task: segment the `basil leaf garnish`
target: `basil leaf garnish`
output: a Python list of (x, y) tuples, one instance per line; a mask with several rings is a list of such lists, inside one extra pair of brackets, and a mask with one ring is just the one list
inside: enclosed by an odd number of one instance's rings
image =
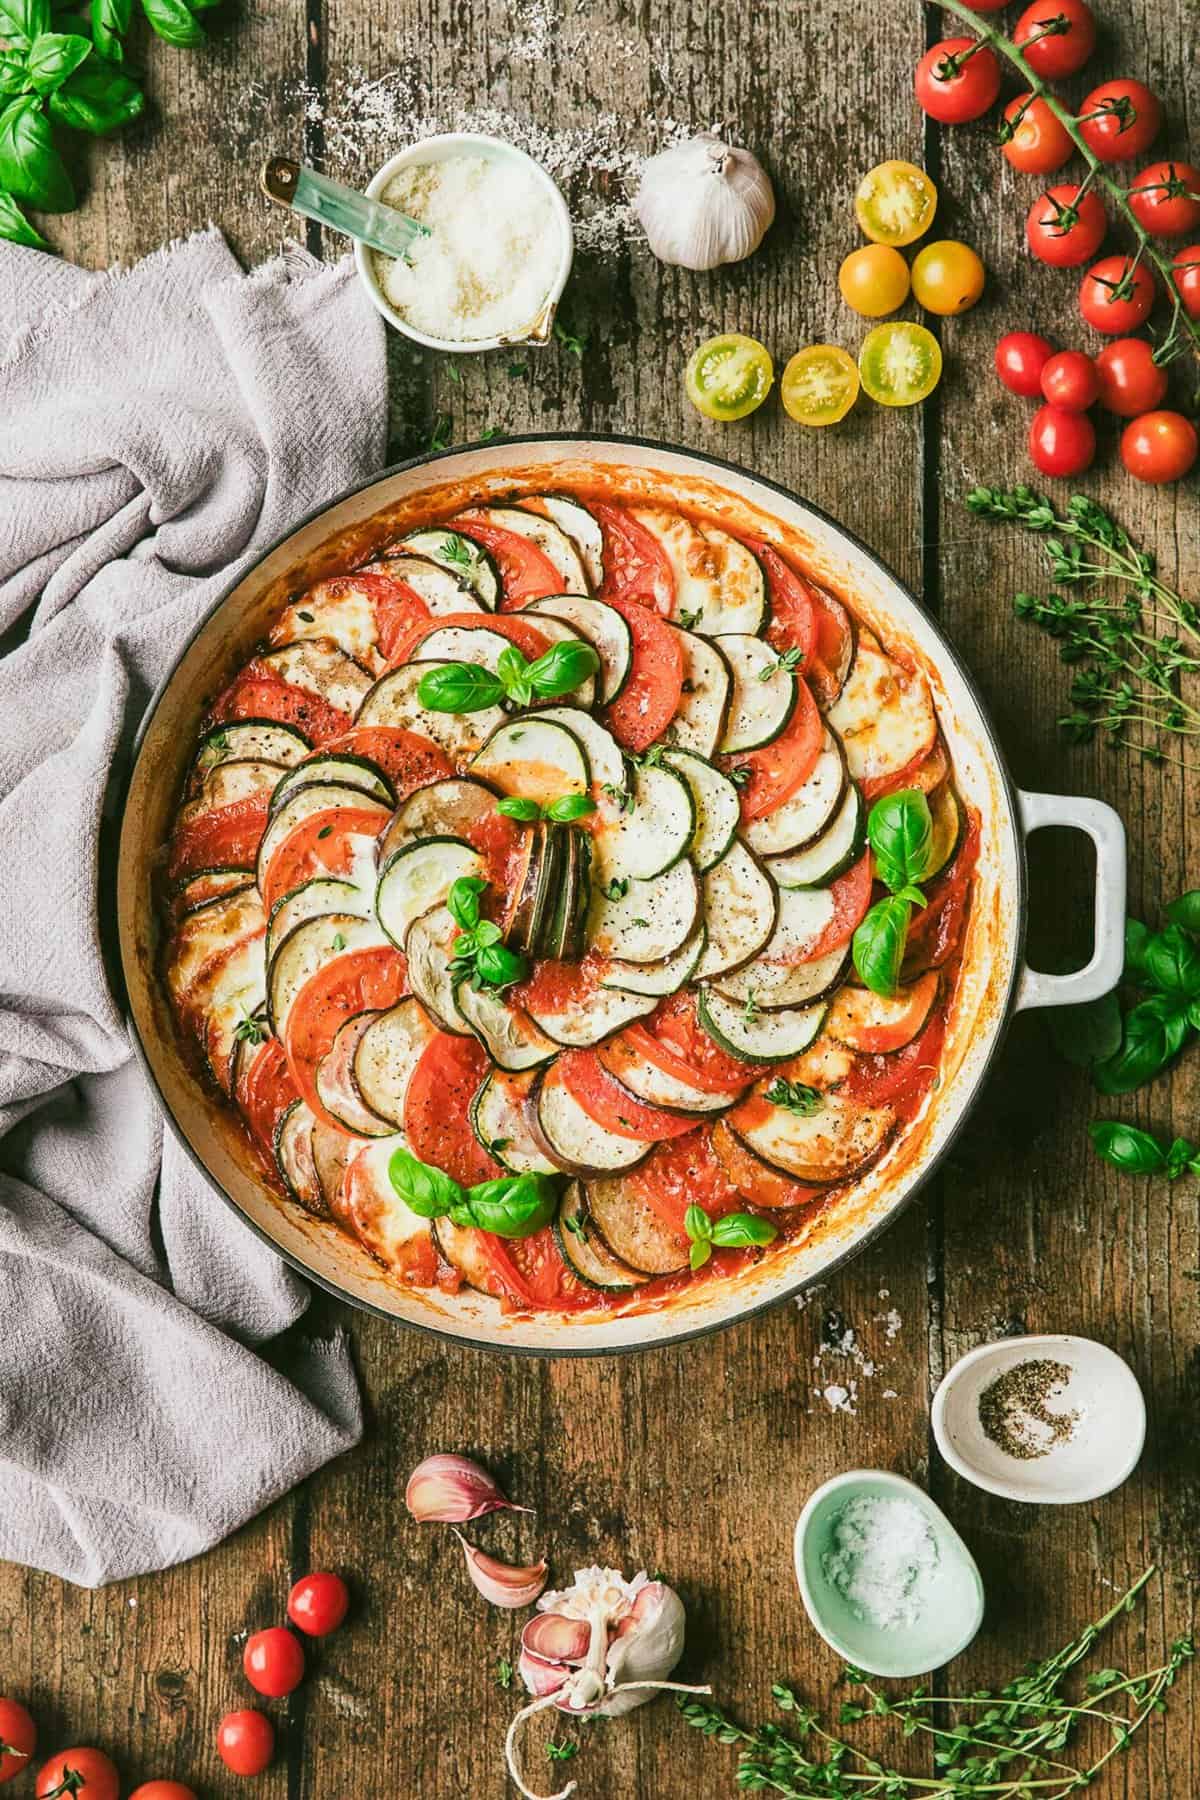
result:
[(473, 1225), (505, 1238), (525, 1238), (543, 1228), (553, 1217), (558, 1204), (559, 1186), (556, 1178), (533, 1173), (499, 1178), (471, 1187), (466, 1196)]
[(755, 1215), (742, 1213), (732, 1213), (713, 1221), (711, 1232), (713, 1244), (719, 1247), (732, 1248), (752, 1246), (764, 1246), (774, 1241), (778, 1234), (777, 1228), (769, 1222)]
[(420, 704), (428, 710), (456, 714), (478, 711), (498, 704), (505, 696), (505, 686), (498, 674), (471, 663), (450, 663), (428, 670), (419, 680), (416, 693)]
[(868, 822), (868, 840), (875, 857), (877, 873), (886, 886), (894, 890), (922, 881), (929, 872), (933, 854), (933, 820), (925, 794), (920, 789), (905, 789), (882, 797), (871, 806)]
[(864, 984), (873, 991), (886, 997), (897, 993), (905, 951), (911, 906), (907, 898), (888, 896), (871, 907), (852, 936), (852, 955), (855, 968)]
[(567, 640), (555, 644), (528, 666), (528, 679), (538, 698), (553, 698), (569, 693), (599, 668), (599, 658), (595, 648), (581, 641)]
[(399, 1198), (415, 1213), (422, 1217), (433, 1219), (445, 1216), (465, 1203), (464, 1191), (456, 1181), (436, 1167), (422, 1162), (405, 1149), (398, 1147), (392, 1154), (388, 1166), (389, 1179)]

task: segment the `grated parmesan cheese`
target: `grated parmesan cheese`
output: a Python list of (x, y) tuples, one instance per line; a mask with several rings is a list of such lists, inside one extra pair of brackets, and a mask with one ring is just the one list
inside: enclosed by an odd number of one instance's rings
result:
[(412, 164), (398, 171), (382, 193), (382, 200), (429, 226), (431, 235), (414, 243), (408, 263), (373, 252), (375, 275), (388, 302), (401, 317), (428, 336), (461, 342), (522, 334), (536, 321), (546, 302), (559, 267), (562, 245), (559, 218), (549, 194), (531, 170), (518, 163), (465, 154), (433, 162)]

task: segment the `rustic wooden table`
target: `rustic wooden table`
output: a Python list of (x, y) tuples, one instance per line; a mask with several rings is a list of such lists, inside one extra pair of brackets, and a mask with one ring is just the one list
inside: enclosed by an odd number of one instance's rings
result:
[[(500, 1742), (515, 1699), (495, 1679), (516, 1627), (474, 1597), (449, 1533), (413, 1527), (401, 1506), (407, 1470), (431, 1449), (476, 1447), (538, 1511), (488, 1530), (499, 1553), (547, 1549), (559, 1574), (594, 1559), (667, 1572), (689, 1602), (687, 1670), (747, 1716), (768, 1716), (770, 1682), (787, 1678), (820, 1703), (836, 1695), (837, 1662), (807, 1627), (791, 1574), (791, 1527), (807, 1492), (838, 1469), (878, 1464), (927, 1483), (979, 1557), (989, 1592), (986, 1629), (950, 1677), (969, 1691), (1067, 1638), (1153, 1559), (1163, 1566), (1145, 1611), (1116, 1631), (1105, 1661), (1153, 1660), (1194, 1619), (1200, 1498), (1196, 1455), (1198, 1247), (1196, 1187), (1122, 1178), (1094, 1159), (1083, 1130), (1098, 1104), (1081, 1077), (1053, 1058), (1041, 1019), (1020, 1018), (953, 1161), (882, 1241), (808, 1300), (702, 1342), (618, 1360), (551, 1363), (460, 1352), (322, 1301), (313, 1313), (351, 1328), (369, 1409), (365, 1443), (211, 1554), (171, 1572), (89, 1594), (14, 1567), (0, 1569), (2, 1685), (31, 1696), (51, 1740), (105, 1744), (130, 1774), (186, 1776), (211, 1800), (241, 1791), (212, 1748), (218, 1715), (248, 1700), (239, 1665), (244, 1632), (279, 1619), (290, 1579), (311, 1566), (347, 1569), (358, 1593), (354, 1624), (315, 1655), (316, 1675), (290, 1700), (279, 1760), (254, 1790), (266, 1800), (504, 1795)], [(1018, 782), (1110, 799), (1130, 826), (1132, 908), (1150, 919), (1200, 874), (1197, 798), (1173, 770), (1056, 738), (1067, 679), (1050, 646), (1012, 616), (1011, 595), (1042, 580), (1033, 545), (969, 518), (960, 502), (969, 486), (1026, 480), (1026, 404), (1000, 392), (989, 364), (1000, 331), (1032, 324), (1077, 342), (1074, 278), (1030, 265), (1020, 243), (1033, 178), (1013, 177), (983, 124), (946, 133), (925, 128), (911, 97), (912, 67), (939, 15), (913, 1), (655, 8), (613, 0), (308, 2), (233, 10), (200, 54), (146, 46), (155, 116), (133, 138), (96, 147), (85, 206), (56, 231), (69, 254), (90, 267), (129, 260), (214, 219), (248, 261), (278, 247), (282, 221), (255, 195), (256, 164), (272, 149), (327, 156), (331, 173), (359, 178), (421, 119), (434, 128), (489, 110), (544, 128), (554, 160), (617, 164), (574, 184), (609, 233), (623, 159), (598, 148), (645, 149), (666, 121), (728, 121), (773, 171), (781, 213), (765, 249), (744, 265), (699, 277), (661, 267), (638, 245), (579, 255), (568, 314), (587, 348), (547, 351), (514, 375), (505, 354), (455, 363), (390, 343), (395, 456), (492, 428), (586, 427), (635, 431), (716, 451), (784, 482), (853, 525), (925, 599), (978, 679)], [(975, 243), (990, 269), (985, 302), (942, 328), (947, 376), (925, 408), (893, 413), (864, 402), (838, 430), (804, 431), (772, 403), (741, 427), (710, 426), (684, 400), (679, 374), (690, 346), (721, 327), (753, 332), (781, 358), (814, 339), (857, 345), (864, 327), (838, 301), (836, 265), (858, 241), (850, 201), (857, 173), (892, 155), (923, 162), (941, 186), (940, 226)], [(981, 1340), (1024, 1330), (1073, 1330), (1103, 1339), (1133, 1363), (1148, 1398), (1151, 1433), (1140, 1469), (1121, 1491), (1091, 1506), (1040, 1510), (994, 1500), (949, 1475), (930, 1444), (929, 1399), (945, 1367)], [(733, 1754), (690, 1733), (665, 1701), (592, 1734), (572, 1767), (587, 1793), (672, 1800), (734, 1792)], [(1103, 0), (1104, 44), (1089, 74), (1139, 73), (1165, 97), (1173, 149), (1195, 142), (1194, 17), (1186, 0)], [(1118, 470), (1108, 431), (1097, 471), (1083, 480), (1194, 593), (1200, 576), (1195, 488), (1139, 489)], [(1200, 1790), (1195, 1688), (1186, 1678), (1168, 1721), (1098, 1783), (1096, 1794), (1191, 1800)], [(1042, 959), (1086, 957), (1091, 873), (1080, 839), (1036, 846), (1031, 931)], [(1143, 1123), (1195, 1127), (1198, 1057), (1120, 1110)], [(533, 1731), (529, 1765), (554, 1785)]]

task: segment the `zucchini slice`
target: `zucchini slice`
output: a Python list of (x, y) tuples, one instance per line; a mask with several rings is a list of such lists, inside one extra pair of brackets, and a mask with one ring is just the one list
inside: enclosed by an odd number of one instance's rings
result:
[(390, 808), (395, 807), (395, 794), (391, 784), (380, 769), (367, 759), (348, 754), (326, 754), (310, 757), (300, 764), (288, 770), (277, 780), (270, 802), (269, 815), (273, 815), (293, 793), (306, 786), (335, 783), (358, 789)]
[(725, 734), (734, 687), (732, 668), (720, 645), (693, 632), (674, 626), (683, 648), (684, 678), (680, 702), (670, 726), (671, 741), (675, 746), (709, 757), (715, 753)]
[(564, 621), (581, 637), (590, 642), (600, 659), (598, 674), (600, 705), (609, 705), (624, 688), (632, 665), (632, 635), (628, 623), (616, 609), (603, 601), (588, 596), (568, 595), (548, 596), (530, 601), (520, 610), (525, 613), (550, 616)]
[(847, 780), (842, 752), (836, 736), (826, 729), (821, 750), (811, 773), (792, 796), (768, 815), (751, 821), (745, 829), (745, 840), (755, 853), (765, 858), (795, 851), (811, 845), (830, 824), (842, 802)]
[(753, 999), (754, 1005), (763, 1012), (808, 1005), (827, 996), (845, 975), (848, 959), (848, 946), (842, 945), (822, 957), (800, 963), (772, 962), (764, 954), (738, 970), (714, 978), (712, 985), (717, 994), (744, 1007)]
[(932, 854), (930, 866), (923, 879), (927, 882), (948, 865), (957, 851), (962, 833), (963, 812), (952, 784), (946, 780), (928, 797), (933, 823)]
[(900, 987), (894, 996), (882, 996), (864, 987), (843, 985), (834, 998), (826, 1024), (828, 1033), (854, 1051), (872, 1054), (884, 1054), (900, 1049), (915, 1038), (927, 1021), (937, 997), (940, 983), (937, 971), (931, 970), (909, 985)]
[(828, 722), (841, 738), (852, 779), (879, 781), (896, 774), (931, 751), (938, 737), (938, 723), (927, 681), (919, 672), (911, 672), (887, 656), (871, 632), (860, 626), (855, 657), (845, 687), (828, 714)]
[(313, 1114), (302, 1100), (296, 1099), (289, 1104), (276, 1125), (274, 1141), (274, 1155), (277, 1168), (289, 1197), (311, 1214), (322, 1217), (326, 1210), (326, 1202), (313, 1158), (312, 1135), (315, 1122)]
[(407, 534), (399, 547), (401, 553), (428, 560), (468, 586), (479, 605), (487, 611), (497, 611), (501, 596), (501, 582), (498, 569), (492, 556), (482, 545), (451, 530), (432, 528)]
[(681, 774), (668, 766), (648, 764), (633, 768), (632, 808), (603, 823), (595, 839), (600, 880), (627, 878), (645, 881), (661, 875), (687, 854), (696, 831), (696, 814), (690, 786)]
[(805, 1117), (766, 1101), (757, 1094), (730, 1115), (730, 1126), (757, 1156), (800, 1181), (829, 1184), (842, 1183), (858, 1173), (881, 1152), (893, 1132), (896, 1116), (890, 1107), (867, 1107), (828, 1093), (818, 1111)]
[(792, 717), (797, 701), (797, 677), (768, 643), (756, 637), (739, 634), (724, 636), (721, 644), (734, 680), (726, 727), (718, 748), (725, 755), (762, 747), (779, 737)]
[(591, 1048), (624, 1026), (652, 1012), (658, 1003), (656, 997), (602, 988), (591, 992), (584, 999), (554, 1011), (531, 1004), (526, 1009), (536, 1025), (559, 1046), (571, 1048)]
[(522, 510), (518, 505), (472, 508), (455, 521), (468, 536), (472, 522), (493, 526), (518, 535), (535, 546), (553, 566), (561, 581), (563, 592), (589, 594), (590, 586), (578, 548), (569, 536), (553, 519)]
[(307, 639), (265, 653), (256, 659), (256, 665), (278, 679), (320, 696), (336, 709), (354, 717), (372, 684), (372, 677), (356, 662), (329, 640)]
[(604, 580), (603, 551), (604, 546), (602, 529), (597, 519), (582, 503), (566, 495), (548, 493), (522, 499), (518, 504), (521, 510), (530, 510), (548, 517), (570, 538), (579, 554), (591, 587), (600, 587)]
[(254, 887), (254, 870), (231, 868), (202, 870), (183, 879), (171, 898), (170, 907), (171, 918), (177, 926), (198, 909), (217, 899), (229, 897), (238, 892), (247, 890)]
[(555, 902), (559, 895), (566, 853), (564, 841), (552, 826), (541, 822), (529, 832), (529, 852), (520, 881), (514, 888), (512, 906), (506, 921), (506, 939), (512, 949), (536, 955), (551, 925)]
[(648, 1277), (671, 1274), (688, 1267), (689, 1247), (685, 1238), (669, 1231), (655, 1211), (637, 1190), (635, 1184), (617, 1177), (592, 1181), (587, 1189), (589, 1212), (604, 1242), (618, 1259)]
[(380, 1262), (403, 1278), (412, 1265), (413, 1244), (432, 1241), (431, 1222), (412, 1211), (396, 1192), (388, 1175), (391, 1156), (404, 1140), (393, 1134), (359, 1150), (349, 1165), (345, 1181), (348, 1221), (365, 1248)]
[(360, 726), (378, 726), (411, 731), (432, 740), (454, 761), (461, 762), (471, 757), (483, 743), (504, 721), (506, 716), (499, 705), (464, 714), (443, 713), (423, 708), (417, 692), (421, 679), (430, 669), (444, 665), (418, 660), (406, 664), (384, 675), (364, 698), (355, 723)]
[(217, 1083), (227, 1094), (231, 1092), (238, 1035), (247, 1017), (254, 1018), (265, 1008), (266, 998), (265, 931), (248, 938), (228, 956), (220, 958), (215, 970), (196, 984), (189, 996), (189, 1004), (202, 1012), (204, 1017), (203, 1046), (210, 1069)]
[(471, 583), (461, 574), (437, 559), (406, 553), (390, 554), (369, 565), (363, 572), (383, 574), (406, 585), (423, 601), (432, 617), (443, 615), (496, 609), (484, 607)]
[(767, 866), (772, 877), (781, 889), (825, 886), (856, 862), (865, 848), (867, 809), (860, 792), (853, 782), (847, 781), (839, 807), (825, 831), (812, 843), (804, 848), (771, 859)]
[(468, 1036), (472, 1033), (458, 1010), (455, 994), (455, 982), (449, 968), (454, 942), (461, 930), (445, 906), (438, 906), (414, 922), (408, 930), (405, 949), (409, 987), (440, 1028), (455, 1035)]
[(367, 918), (371, 908), (371, 897), (351, 881), (332, 877), (316, 877), (285, 894), (274, 904), (268, 923), (265, 951), (266, 960), (269, 965), (279, 944), (298, 925), (308, 919), (331, 913), (356, 913)]
[(753, 1063), (782, 1062), (798, 1055), (814, 1040), (821, 1029), (826, 1009), (824, 1003), (819, 1002), (808, 1007), (757, 1013), (750, 1007), (733, 1002), (712, 990), (700, 990), (697, 997), (697, 1015), (704, 1028), (719, 1046), (734, 1056)]
[(700, 888), (693, 866), (685, 857), (664, 873), (648, 881), (616, 880), (614, 885), (593, 885), (587, 925), (587, 943), (604, 957), (640, 964), (661, 962), (681, 948), (694, 931), (700, 912)]
[(593, 784), (601, 788), (609, 787), (624, 788), (627, 784), (627, 761), (611, 732), (590, 715), (575, 707), (554, 706), (539, 709), (536, 718), (557, 723), (571, 731), (582, 744), (587, 755)]
[(347, 1018), (338, 1029), (331, 1047), (317, 1067), (316, 1086), (318, 1096), (326, 1111), (344, 1130), (357, 1136), (376, 1137), (389, 1135), (394, 1127), (367, 1105), (355, 1079), (353, 1065), (358, 1045), (366, 1031), (379, 1016), (377, 1012), (364, 1012)]
[(418, 839), (439, 836), (466, 837), (474, 826), (495, 816), (498, 794), (484, 783), (469, 777), (455, 777), (436, 781), (417, 789), (400, 805), (379, 844), (379, 864), (385, 866), (397, 850)]
[(675, 512), (656, 508), (633, 507), (630, 515), (656, 538), (670, 563), (675, 586), (675, 619), (706, 636), (722, 636), (733, 633), (758, 633), (768, 614), (767, 583), (758, 559), (740, 542), (715, 526), (698, 524)]
[(542, 711), (510, 720), (503, 718), (478, 751), (471, 765), (472, 773), (493, 783), (502, 793), (533, 799), (543, 805), (569, 794), (587, 794), (591, 784), (591, 766), (580, 736), (565, 723)]
[(346, 1171), (351, 1159), (359, 1147), (359, 1141), (335, 1130), (314, 1118), (311, 1134), (312, 1158), (325, 1206), (332, 1216), (345, 1223), (350, 1223), (344, 1196), (344, 1186)]
[(569, 1268), (587, 1287), (611, 1293), (626, 1292), (644, 1284), (648, 1277), (617, 1257), (601, 1236), (588, 1208), (586, 1190), (580, 1182), (574, 1180), (564, 1191), (554, 1223), (554, 1229), (560, 1252)]
[(484, 1080), (470, 1104), (469, 1116), (477, 1141), (496, 1161), (513, 1173), (557, 1174), (557, 1169), (534, 1139), (528, 1123), (528, 1100), (534, 1078), (532, 1070), (517, 1074), (494, 1068)]
[(732, 846), (740, 821), (740, 801), (737, 787), (725, 774), (695, 751), (671, 749), (664, 753), (662, 761), (683, 777), (691, 789), (696, 816), (696, 826), (690, 853), (699, 874), (703, 874), (721, 860)]
[(657, 963), (637, 964), (611, 960), (605, 964), (600, 978), (602, 987), (646, 996), (663, 997), (677, 992), (694, 974), (706, 941), (706, 929), (701, 921), (677, 952)]
[(419, 1002), (410, 995), (376, 1017), (360, 1038), (355, 1049), (352, 1068), (355, 1081), (366, 1104), (397, 1131), (403, 1128), (404, 1101), (409, 1081), (419, 1059), (434, 1033), (434, 1028)]
[(535, 1134), (545, 1152), (560, 1170), (570, 1175), (583, 1178), (632, 1168), (645, 1159), (653, 1147), (650, 1142), (633, 1139), (610, 1132), (592, 1120), (566, 1088), (556, 1068), (552, 1068), (538, 1077), (531, 1095)]
[(303, 759), (311, 748), (308, 740), (297, 728), (269, 720), (246, 719), (213, 726), (202, 738), (196, 751), (189, 777), (189, 791), (197, 791), (207, 773), (218, 765), (230, 761), (259, 761), (289, 767)]
[(258, 760), (228, 760), (217, 765), (205, 776), (195, 797), (180, 808), (175, 823), (177, 828), (186, 827), (211, 810), (264, 795), (270, 795), (285, 772), (282, 766)]
[(552, 897), (552, 909), (542, 933), (540, 954), (561, 961), (578, 960), (582, 953), (581, 934), (586, 912), (591, 866), (591, 839), (581, 830), (568, 825), (554, 828), (561, 847), (561, 860), (557, 880), (557, 891)]
[(492, 1060), (501, 1070), (515, 1073), (543, 1066), (558, 1054), (559, 1046), (543, 1034), (524, 1010), (510, 1003), (502, 992), (486, 987), (475, 989), (469, 981), (462, 981), (454, 992), (459, 1013), (487, 1050)]
[(278, 943), (267, 972), (267, 1010), (275, 1035), (284, 1039), (292, 1005), (307, 980), (333, 958), (341, 954), (386, 944), (386, 940), (375, 921), (350, 913), (333, 913), (311, 918), (297, 925)]
[(736, 1102), (752, 1078), (752, 1071), (747, 1071), (743, 1086), (715, 1094), (698, 1088), (664, 1071), (618, 1036), (600, 1051), (600, 1060), (609, 1073), (636, 1098), (647, 1104), (670, 1112), (701, 1115), (720, 1113)]
[(316, 783), (302, 787), (291, 795), (270, 819), (259, 845), (256, 867), (256, 880), (261, 892), (266, 889), (266, 878), (273, 853), (295, 827), (318, 814), (345, 808), (371, 813), (378, 818), (380, 828), (389, 815), (389, 807), (359, 789), (340, 783)]
[(740, 840), (736, 840), (729, 851), (703, 878), (703, 916), (707, 931), (707, 944), (694, 978), (701, 981), (735, 970), (756, 957), (771, 937), (776, 925), (779, 895), (772, 881)]
[(403, 951), (410, 926), (419, 918), (445, 901), (454, 882), (461, 877), (486, 878), (486, 865), (478, 853), (462, 840), (446, 837), (417, 840), (396, 851), (381, 874), (376, 891), (375, 910), (381, 927), (395, 946)]
[(479, 626), (446, 625), (437, 627), (422, 638), (418, 647), (422, 661), (469, 663), (496, 672), (499, 657), (512, 646), (508, 638), (488, 628), (486, 619), (481, 616)]

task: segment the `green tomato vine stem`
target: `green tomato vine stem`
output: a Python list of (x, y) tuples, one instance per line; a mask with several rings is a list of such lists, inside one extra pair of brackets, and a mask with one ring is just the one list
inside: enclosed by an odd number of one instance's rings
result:
[(1090, 168), (1084, 186), (1099, 186), (1121, 213), (1137, 241), (1136, 261), (1150, 261), (1161, 276), (1174, 305), (1170, 329), (1159, 350), (1157, 361), (1167, 361), (1187, 339), (1191, 352), (1200, 361), (1200, 320), (1188, 317), (1173, 262), (1165, 255), (1133, 211), (1129, 199), (1130, 192), (1139, 191), (1123, 185), (1112, 176), (1081, 133), (1079, 119), (1066, 108), (1030, 66), (1021, 49), (999, 29), (960, 0), (938, 0), (941, 7), (971, 27), (990, 46), (1018, 70), (1035, 98), (1040, 98), (1065, 129)]

